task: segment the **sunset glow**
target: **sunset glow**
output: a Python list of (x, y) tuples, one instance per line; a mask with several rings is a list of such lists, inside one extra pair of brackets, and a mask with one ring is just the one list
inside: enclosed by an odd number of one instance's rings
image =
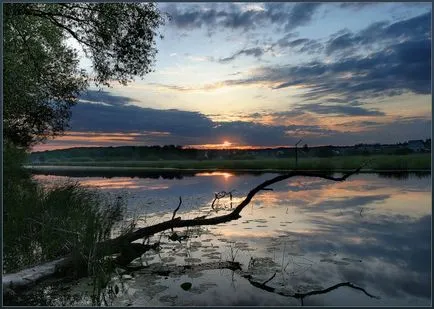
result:
[[(72, 108), (71, 131), (44, 144), (35, 146), (33, 151), (49, 150), (82, 146), (126, 146), (179, 145), (185, 148), (212, 149), (260, 149), (294, 145), (300, 138), (310, 146), (329, 145), (349, 146), (358, 143), (378, 143), (391, 144), (416, 139), (428, 139), (431, 135), (431, 3), (371, 3), (367, 5), (336, 3), (301, 3), (157, 3), (161, 10), (173, 17), (161, 30), (165, 38), (157, 41), (158, 52), (154, 71), (126, 86), (115, 84), (100, 91), (94, 87), (80, 96), (79, 103)], [(91, 63), (80, 49), (80, 45), (70, 40), (83, 58), (82, 65), (89, 70)]]
[(203, 172), (199, 173), (196, 173), (195, 176), (203, 176), (207, 177), (212, 176), (210, 177), (216, 176), (220, 176), (224, 178), (225, 180), (229, 179), (229, 178), (234, 176), (234, 174), (227, 172)]

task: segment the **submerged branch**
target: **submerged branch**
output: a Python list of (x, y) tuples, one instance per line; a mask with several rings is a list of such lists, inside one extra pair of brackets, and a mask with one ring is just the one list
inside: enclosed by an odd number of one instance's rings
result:
[(349, 177), (359, 172), (362, 167), (360, 167), (353, 171), (348, 173), (347, 173), (340, 177), (334, 177), (324, 173), (319, 173), (300, 171), (295, 171), (277, 176), (262, 183), (250, 191), (244, 200), (239, 203), (237, 207), (234, 208), (232, 212), (221, 216), (201, 219), (196, 218), (183, 220), (179, 217), (150, 226), (139, 229), (138, 230), (100, 244), (101, 247), (109, 248), (115, 244), (121, 242), (125, 242), (129, 243), (142, 238), (151, 236), (155, 234), (169, 229), (176, 228), (189, 227), (207, 225), (214, 225), (228, 222), (230, 221), (239, 219), (241, 211), (248, 205), (256, 194), (264, 189), (274, 184), (287, 179), (298, 176), (307, 177), (315, 177), (335, 181), (344, 181)]
[(364, 288), (360, 287), (348, 282), (339, 283), (328, 288), (321, 290), (315, 290), (305, 293), (291, 293), (284, 291), (280, 291), (275, 288), (265, 285), (269, 281), (276, 275), (273, 275), (270, 279), (263, 283), (258, 282), (253, 280), (250, 275), (241, 275), (248, 280), (250, 284), (262, 290), (272, 293), (287, 297), (291, 297), (296, 299), (300, 299), (302, 306), (304, 298), (310, 296), (314, 295), (325, 294), (344, 286), (359, 290), (371, 298), (380, 299), (380, 296), (375, 296), (367, 292)]
[(343, 282), (345, 283), (340, 283), (332, 286), (328, 288), (321, 290), (317, 290), (305, 293), (294, 293), (293, 297), (301, 299), (308, 296), (315, 295), (324, 294), (332, 291), (340, 287), (346, 286), (354, 289), (361, 290), (365, 294), (371, 298), (380, 299), (380, 297), (379, 296), (375, 296), (367, 292), (364, 288), (356, 286), (353, 284), (349, 282)]
[[(144, 252), (150, 249), (156, 249), (157, 244), (151, 245), (143, 245), (139, 247), (132, 243), (137, 240), (144, 238), (148, 238), (163, 231), (176, 228), (210, 225), (215, 225), (228, 222), (239, 219), (241, 211), (250, 203), (256, 194), (263, 190), (270, 190), (270, 186), (281, 181), (297, 176), (308, 177), (315, 177), (335, 181), (344, 181), (349, 177), (359, 172), (362, 167), (361, 167), (340, 177), (334, 177), (326, 173), (318, 173), (302, 171), (295, 171), (277, 176), (262, 183), (251, 190), (247, 195), (230, 213), (224, 215), (209, 218), (199, 217), (184, 220), (179, 217), (175, 218), (176, 213), (179, 209), (182, 202), (181, 198), (178, 206), (173, 213), (172, 219), (123, 234), (116, 238), (107, 240), (96, 244), (96, 258), (121, 253), (122, 258), (119, 264), (124, 264), (132, 257), (137, 254), (125, 254), (128, 248), (136, 253)], [(71, 258), (67, 258), (60, 263), (63, 268), (70, 268), (77, 267), (76, 263)], [(54, 276), (58, 267), (54, 267), (50, 262), (43, 265), (50, 265), (50, 271)], [(257, 282), (258, 287), (266, 290), (271, 289), (265, 285), (268, 281), (263, 284)], [(23, 285), (28, 280), (18, 280), (17, 276), (23, 278), (17, 274), (10, 274)], [(347, 287), (358, 288), (347, 283)], [(5, 281), (3, 276), (3, 286), (8, 285)], [(297, 295), (302, 299), (302, 293)], [(49, 274), (45, 274), (39, 277), (44, 277)], [(318, 294), (318, 290), (312, 292)]]
[(172, 218), (172, 221), (175, 217), (176, 213), (179, 209), (182, 203), (182, 199), (180, 195), (179, 199), (179, 203), (178, 207), (174, 210)]

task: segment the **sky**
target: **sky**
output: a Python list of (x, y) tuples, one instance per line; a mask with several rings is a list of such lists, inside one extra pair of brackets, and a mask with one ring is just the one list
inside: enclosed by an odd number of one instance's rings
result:
[[(134, 145), (138, 146), (175, 144), (188, 147), (233, 148), (292, 146), (300, 139), (309, 146), (330, 145), (353, 145), (359, 143), (395, 143), (431, 137), (431, 19), (432, 3), (315, 3), (299, 2), (277, 3), (244, 2), (240, 3), (158, 3), (160, 10), (172, 17), (160, 30), (164, 38), (157, 40), (158, 53), (156, 57), (155, 71), (125, 86), (114, 84), (109, 88), (98, 89), (92, 88), (82, 94), (77, 105), (73, 107), (70, 127), (65, 135), (34, 147), (33, 151), (78, 147)], [(81, 66), (90, 71), (91, 62), (82, 55)]]

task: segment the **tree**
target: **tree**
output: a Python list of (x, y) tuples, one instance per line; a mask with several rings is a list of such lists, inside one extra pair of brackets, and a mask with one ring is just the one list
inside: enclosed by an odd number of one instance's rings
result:
[[(4, 64), (3, 68), (4, 86), (4, 138), (18, 146), (28, 147), (44, 140), (49, 137), (59, 135), (67, 128), (70, 115), (70, 109), (77, 101), (78, 95), (92, 83), (109, 86), (111, 82), (116, 81), (125, 85), (137, 76), (142, 77), (151, 71), (155, 61), (157, 29), (164, 24), (165, 18), (154, 4), (138, 3), (15, 3), (3, 5), (4, 42)], [(78, 42), (86, 55), (92, 62), (93, 73), (80, 70), (77, 50), (66, 44), (66, 40), (72, 38)]]

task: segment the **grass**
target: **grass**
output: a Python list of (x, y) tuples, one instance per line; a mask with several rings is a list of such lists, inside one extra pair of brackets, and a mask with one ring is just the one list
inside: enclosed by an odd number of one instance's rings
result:
[(344, 170), (351, 170), (359, 167), (367, 161), (370, 163), (364, 169), (370, 171), (384, 171), (388, 170), (392, 171), (431, 170), (431, 154), (411, 154), (409, 155), (382, 155), (360, 156), (348, 156), (324, 158), (300, 158), (296, 167), (294, 158), (276, 159), (234, 160), (208, 160), (204, 161), (186, 160), (137, 161), (96, 161), (92, 162), (86, 161), (66, 161), (46, 162), (43, 164), (35, 164), (31, 167), (44, 166), (77, 166), (90, 167), (113, 168), (161, 169), (179, 169), (186, 170), (190, 169), (205, 170), (288, 170), (296, 169), (303, 170), (315, 170), (326, 171), (333, 170), (337, 171)]
[(30, 173), (21, 167), (20, 161), (24, 159), (20, 150), (10, 145), (5, 145), (4, 156), (3, 211), (3, 272), (14, 272), (27, 267), (47, 261), (72, 253), (77, 259), (90, 261), (95, 244), (110, 237), (113, 227), (122, 217), (124, 204), (122, 199), (113, 198), (73, 183), (58, 184), (50, 188), (45, 188), (31, 179)]
[(20, 188), (20, 192), (8, 192), (5, 196), (5, 205), (6, 217), (4, 221), (4, 255), (5, 269), (10, 272), (72, 253), (80, 260), (89, 260), (95, 244), (110, 237), (112, 226), (121, 218), (122, 210), (122, 203), (116, 199), (112, 201), (98, 193), (82, 187), (75, 183), (65, 183), (50, 189), (44, 189), (37, 186), (33, 188)]

